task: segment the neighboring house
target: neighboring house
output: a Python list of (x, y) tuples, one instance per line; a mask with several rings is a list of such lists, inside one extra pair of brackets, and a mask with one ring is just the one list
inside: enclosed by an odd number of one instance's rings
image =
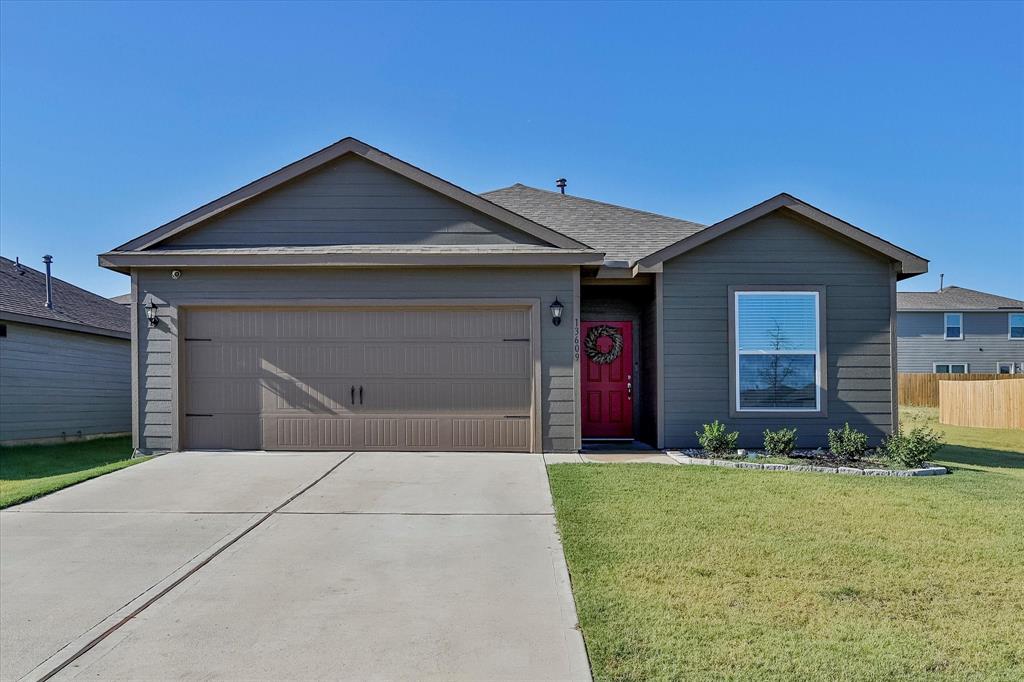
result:
[(129, 312), (125, 307), (56, 278), (50, 281), (50, 305), (47, 304), (47, 275), (11, 260), (0, 258), (0, 443), (39, 442), (128, 433), (131, 427), (131, 349), (129, 327)]
[(934, 292), (898, 292), (898, 368), (900, 372), (955, 373), (988, 373), (1011, 374), (1024, 373), (1024, 301), (1004, 297), (950, 285)]
[(110, 298), (110, 300), (116, 303), (126, 306), (130, 305), (131, 301), (131, 292), (124, 294), (116, 296)]
[(477, 195), (348, 137), (99, 256), (101, 266), (132, 275), (136, 444), (143, 452), (201, 448), (576, 451), (584, 438), (638, 439), (660, 447), (695, 445), (695, 431), (717, 417), (741, 432), (741, 445), (758, 445), (765, 427), (797, 426), (802, 444), (823, 444), (827, 429), (848, 422), (877, 441), (891, 430), (895, 417), (895, 281), (927, 271), (927, 261), (784, 193), (710, 226), (519, 185)]

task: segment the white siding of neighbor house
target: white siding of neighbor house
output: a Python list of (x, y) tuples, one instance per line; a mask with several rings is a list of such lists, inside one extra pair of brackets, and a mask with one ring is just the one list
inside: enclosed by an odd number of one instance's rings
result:
[(112, 433), (128, 433), (131, 428), (131, 349), (129, 340), (4, 321), (8, 334), (0, 339), (0, 442), (72, 437)]
[(897, 328), (898, 338), (898, 372), (929, 373), (933, 372), (933, 363), (967, 363), (969, 373), (996, 373), (998, 362), (1011, 362), (1024, 363), (1024, 339), (1008, 339), (1008, 312), (963, 312), (963, 340), (944, 340), (944, 312), (898, 312)]
[[(464, 268), (320, 269), (191, 269), (184, 269), (180, 279), (172, 280), (169, 269), (137, 270), (139, 310), (135, 323), (139, 334), (139, 448), (159, 452), (173, 447), (172, 435), (177, 427), (172, 375), (176, 362), (173, 354), (178, 327), (178, 305), (187, 302), (246, 302), (254, 305), (332, 301), (344, 306), (346, 301), (372, 299), (539, 299), (541, 319), (541, 398), (542, 444), (545, 451), (570, 451), (576, 449), (573, 329), (571, 322), (554, 327), (547, 308), (557, 296), (568, 312), (574, 309), (574, 285), (578, 276), (576, 268)], [(145, 318), (145, 306), (154, 301), (159, 307), (160, 326), (151, 329)]]
[[(823, 445), (827, 430), (847, 422), (868, 434), (874, 443), (891, 431), (893, 418), (890, 314), (894, 283), (889, 261), (803, 220), (775, 212), (664, 263), (663, 275), (664, 343), (664, 445), (668, 447), (696, 446), (696, 430), (717, 418), (739, 432), (741, 447), (761, 447), (765, 428), (797, 427), (800, 446)], [(782, 416), (770, 419), (760, 416), (730, 418), (730, 391), (729, 286), (772, 285), (784, 290), (787, 285), (825, 286), (828, 417)]]

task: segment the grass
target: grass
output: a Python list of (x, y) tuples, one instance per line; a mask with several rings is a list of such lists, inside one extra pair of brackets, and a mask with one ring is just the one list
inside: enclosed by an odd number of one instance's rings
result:
[(935, 425), (935, 410), (903, 409), (905, 420), (925, 421), (945, 434), (949, 444), (934, 459), (954, 469), (952, 475), (919, 479), (850, 477), (643, 464), (562, 464), (548, 467), (558, 520), (572, 577), (578, 613), (597, 680), (719, 679), (804, 680), (953, 679), (1024, 680), (1024, 433)]
[(0, 509), (39, 497), (89, 479), (136, 464), (149, 458), (131, 459), (132, 450), (130, 437), (118, 437), (59, 444), (12, 446), (0, 448)]

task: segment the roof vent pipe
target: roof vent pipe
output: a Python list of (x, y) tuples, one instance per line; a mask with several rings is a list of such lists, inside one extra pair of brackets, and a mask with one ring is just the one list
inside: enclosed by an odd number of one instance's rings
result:
[(15, 262), (15, 266), (17, 273), (21, 276), (25, 275), (25, 270), (20, 261), (20, 257), (16, 257)]
[(940, 293), (942, 291), (944, 287), (943, 282), (944, 284), (944, 273), (940, 273), (940, 285), (939, 289)]
[(51, 271), (51, 265), (53, 258), (51, 255), (43, 255), (43, 262), (45, 265), (45, 278), (46, 298), (45, 307), (49, 309), (53, 309), (52, 296)]
[(564, 195), (567, 184), (567, 180), (564, 178), (560, 178), (556, 180), (556, 187), (558, 187), (562, 195)]

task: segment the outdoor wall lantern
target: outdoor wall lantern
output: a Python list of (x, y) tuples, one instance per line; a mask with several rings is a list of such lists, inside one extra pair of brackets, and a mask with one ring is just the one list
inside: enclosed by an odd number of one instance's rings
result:
[(158, 308), (155, 302), (151, 302), (146, 308), (147, 317), (149, 322), (150, 327), (157, 327), (159, 323), (157, 315), (157, 310)]
[(550, 310), (552, 318), (552, 321), (555, 326), (560, 326), (562, 315), (564, 308), (563, 304), (556, 298), (550, 306)]

